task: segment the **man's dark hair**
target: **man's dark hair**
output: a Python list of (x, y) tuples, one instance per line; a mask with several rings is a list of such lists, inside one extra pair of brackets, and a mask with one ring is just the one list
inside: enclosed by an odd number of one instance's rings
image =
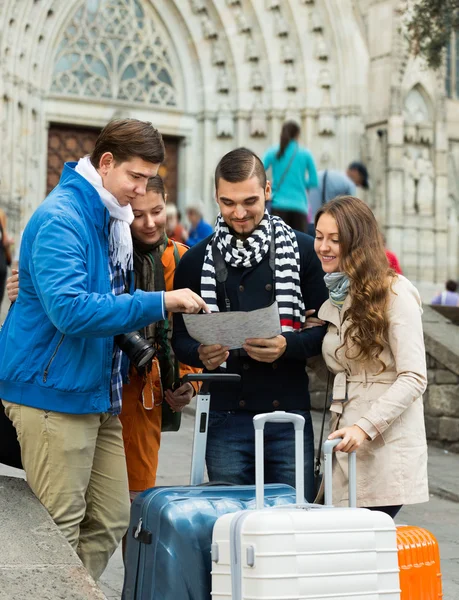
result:
[(122, 120), (114, 120), (108, 123), (101, 132), (96, 142), (95, 147), (90, 157), (91, 163), (96, 169), (99, 168), (100, 160), (103, 154), (107, 152), (111, 152), (116, 162), (117, 163), (125, 162), (135, 157), (139, 157), (147, 162), (158, 164), (163, 162), (165, 157), (165, 149), (163, 140), (159, 131), (149, 122), (132, 119), (124, 119)]
[(458, 285), (456, 281), (452, 280), (448, 280), (446, 283), (446, 290), (452, 292), (456, 292), (458, 287)]
[(363, 163), (356, 161), (353, 162), (348, 165), (348, 170), (354, 170), (358, 172), (361, 177), (362, 181), (362, 186), (365, 190), (369, 188), (369, 183), (368, 179), (369, 179), (368, 171), (366, 167)]
[(257, 177), (262, 187), (265, 188), (267, 179), (265, 170), (261, 159), (253, 152), (246, 148), (242, 147), (234, 150), (228, 153), (221, 159), (216, 168), (215, 175), (215, 186), (217, 191), (220, 178), (231, 183), (237, 183), (245, 181), (255, 176)]

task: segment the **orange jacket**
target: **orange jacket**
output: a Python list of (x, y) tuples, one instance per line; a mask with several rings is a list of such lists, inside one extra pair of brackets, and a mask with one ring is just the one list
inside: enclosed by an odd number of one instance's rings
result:
[[(122, 411), (120, 417), (123, 427), (123, 435), (128, 471), (129, 487), (130, 491), (142, 491), (155, 485), (161, 434), (161, 417), (162, 389), (158, 362), (155, 358), (151, 372), (144, 376), (140, 376), (135, 369), (131, 369), (130, 382), (123, 387), (123, 398)], [(166, 291), (172, 291), (175, 271), (174, 244), (170, 239), (162, 257)], [(200, 372), (200, 370), (180, 364), (180, 377), (188, 373)], [(187, 249), (185, 245), (175, 242), (180, 256), (184, 254)]]

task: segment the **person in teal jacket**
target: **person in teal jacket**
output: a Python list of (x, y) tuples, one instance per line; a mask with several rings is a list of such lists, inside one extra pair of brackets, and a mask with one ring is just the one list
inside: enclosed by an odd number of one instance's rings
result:
[(97, 580), (128, 527), (130, 505), (121, 425), (118, 415), (121, 409), (123, 352), (114, 341), (115, 335), (136, 331), (164, 318), (168, 311), (196, 312), (206, 307), (200, 297), (189, 291), (124, 293), (130, 286), (132, 263), (132, 241), (129, 224), (134, 220), (130, 202), (136, 197), (145, 195), (148, 179), (156, 174), (165, 154), (161, 134), (149, 123), (128, 119), (109, 123), (100, 134), (92, 154), (76, 163), (66, 163), (59, 184), (33, 214), (23, 233), (19, 263), (20, 293), (10, 310), (0, 333), (0, 393), (7, 417), (14, 423), (21, 448), (21, 457), (30, 487), (49, 512), (92, 576)]
[(308, 149), (301, 147), (298, 141), (300, 133), (300, 127), (294, 121), (287, 121), (282, 128), (279, 145), (274, 146), (267, 151), (263, 159), (265, 170), (272, 169), (272, 213), (282, 218), (284, 222), (296, 230), (306, 233), (308, 226), (307, 216), (308, 212), (307, 190), (316, 187), (318, 183), (316, 166), (312, 154)]

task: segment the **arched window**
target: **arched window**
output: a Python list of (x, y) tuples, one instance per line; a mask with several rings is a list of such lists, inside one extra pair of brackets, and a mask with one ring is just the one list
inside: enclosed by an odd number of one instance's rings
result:
[(448, 97), (454, 99), (459, 99), (459, 30), (456, 30), (452, 35), (450, 42), (447, 49), (446, 80), (446, 92)]
[(51, 92), (60, 95), (97, 98), (176, 107), (177, 97), (173, 69), (168, 46), (160, 29), (154, 21), (147, 7), (143, 7), (140, 0), (84, 0), (69, 23), (57, 50)]

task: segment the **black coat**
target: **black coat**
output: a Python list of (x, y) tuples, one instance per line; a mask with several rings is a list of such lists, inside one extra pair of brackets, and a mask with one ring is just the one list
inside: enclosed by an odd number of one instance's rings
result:
[[(274, 363), (263, 363), (251, 359), (244, 350), (231, 351), (227, 363), (227, 372), (241, 374), (241, 385), (224, 386), (216, 383), (211, 386), (211, 410), (243, 410), (255, 412), (267, 412), (275, 410), (308, 410), (310, 406), (307, 375), (305, 370), (306, 360), (321, 353), (322, 341), (326, 331), (326, 327), (317, 327), (297, 332), (288, 332), (283, 334), (287, 341), (286, 352)], [(232, 310), (250, 311), (268, 306), (273, 300), (273, 274), (267, 257), (252, 269), (229, 267), (226, 287)], [(295, 231), (299, 245), (301, 288), (306, 309), (315, 309), (317, 314), (320, 307), (328, 297), (322, 269), (313, 247), (313, 237)], [(206, 247), (212, 237), (208, 237), (184, 254), (175, 273), (174, 289), (189, 288), (199, 294), (202, 269)], [(181, 314), (175, 314), (172, 343), (174, 351), (180, 362), (195, 367), (204, 367), (198, 356), (199, 343), (189, 336)], [(222, 284), (217, 284), (217, 303), (221, 311), (225, 311), (225, 305)]]

